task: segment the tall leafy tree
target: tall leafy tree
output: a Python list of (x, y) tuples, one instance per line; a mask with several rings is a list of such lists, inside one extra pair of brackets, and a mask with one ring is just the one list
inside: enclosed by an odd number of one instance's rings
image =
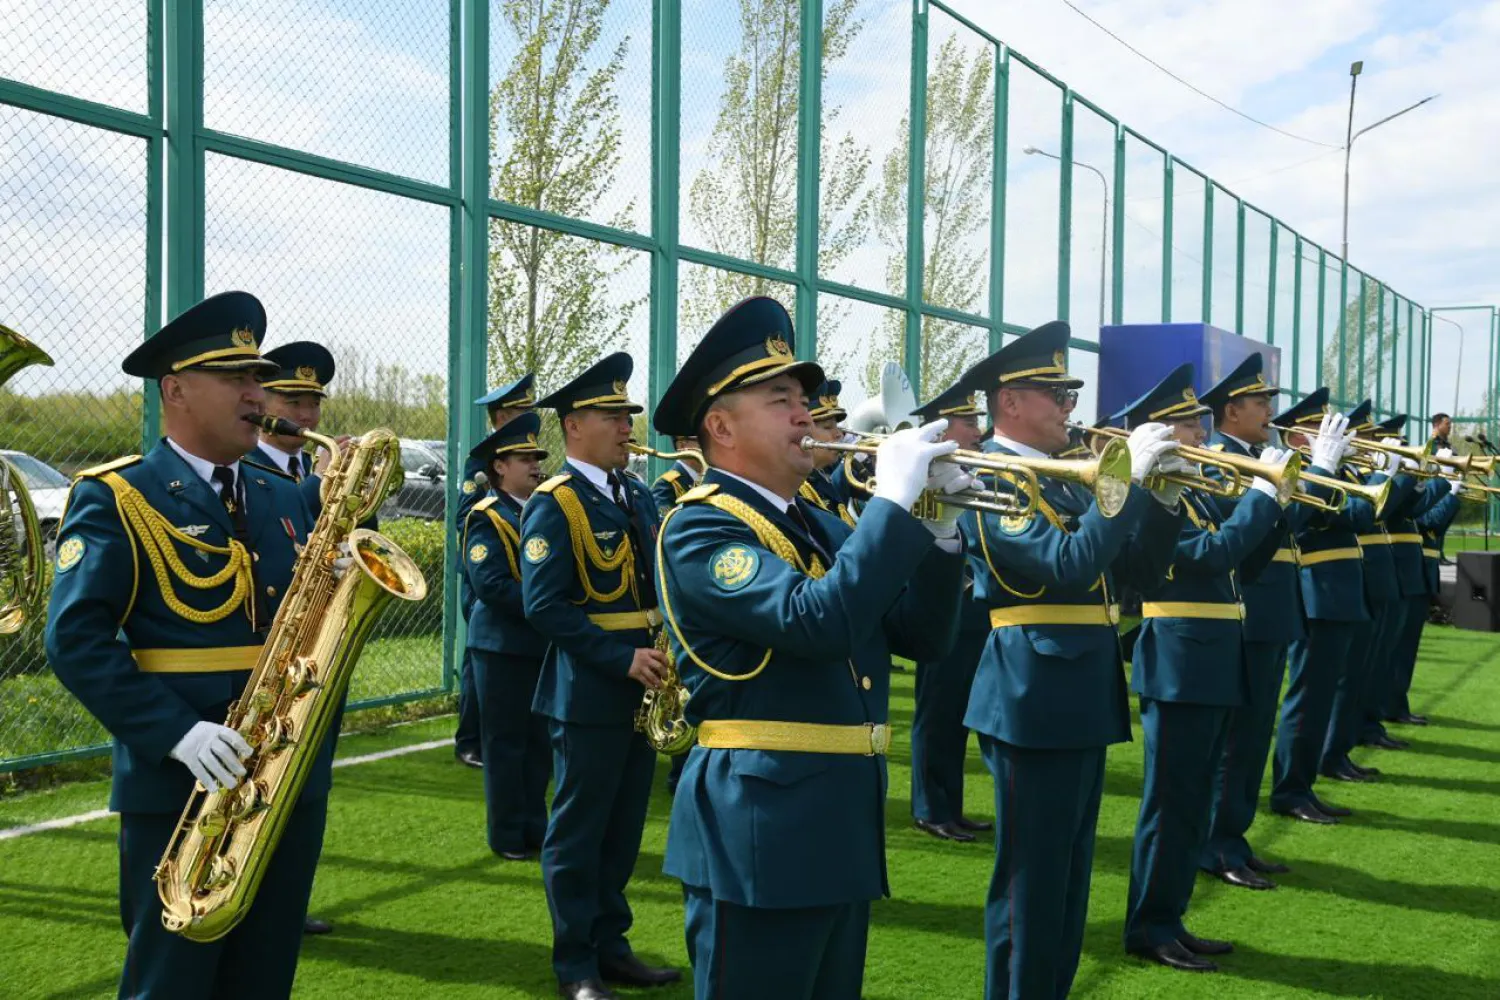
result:
[[(490, 96), (491, 197), (499, 200), (572, 218), (594, 218), (613, 183), (621, 160), (622, 135), (617, 87), (630, 39), (622, 38), (611, 50), (603, 47), (600, 34), (612, 0), (503, 0), (498, 22), (513, 35), (518, 49)], [(621, 303), (610, 295), (612, 281), (629, 263), (629, 255), (619, 248), (530, 226), (495, 220), (489, 229), (488, 366), (491, 384), (533, 370), (543, 386), (571, 374), (592, 357), (618, 347), (640, 299)], [(632, 227), (633, 201), (602, 221), (621, 229)]]

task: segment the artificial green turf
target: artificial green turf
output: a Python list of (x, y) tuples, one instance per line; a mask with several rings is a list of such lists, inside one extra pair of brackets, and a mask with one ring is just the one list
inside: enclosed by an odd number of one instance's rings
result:
[[(1217, 976), (1194, 976), (1146, 966), (1122, 954), (1120, 936), (1141, 767), (1140, 743), (1114, 748), (1109, 760), (1085, 952), (1073, 996), (1096, 998), (1382, 997), (1454, 1000), (1500, 997), (1500, 637), (1429, 628), (1416, 678), (1414, 705), (1433, 715), (1433, 727), (1399, 731), (1416, 742), (1408, 752), (1359, 751), (1386, 771), (1381, 784), (1320, 788), (1327, 798), (1357, 809), (1357, 817), (1337, 827), (1312, 827), (1262, 815), (1250, 835), (1259, 852), (1294, 866), (1275, 893), (1253, 893), (1201, 878), (1187, 922), (1200, 935), (1233, 939), (1238, 947)], [(447, 747), (339, 771), (312, 910), (335, 923), (335, 934), (307, 941), (299, 974), (297, 997), (546, 997), (554, 995), (549, 965), (549, 921), (536, 865), (499, 862), (485, 849), (479, 773), (456, 765)], [(115, 823), (112, 819), (0, 843), (0, 996), (78, 998), (112, 996), (124, 944), (115, 910)], [(866, 979), (867, 1000), (979, 997), (983, 978), (982, 905), (990, 873), (990, 840), (964, 846), (936, 841), (911, 829), (907, 746), (900, 741), (892, 751), (888, 838), (893, 898), (875, 905)], [(684, 966), (679, 888), (659, 873), (668, 811), (663, 763), (631, 898), (636, 912), (635, 946), (646, 957)], [(0, 827), (103, 806), (105, 788), (92, 783), (0, 803)], [(352, 755), (448, 735), (452, 719), (438, 719), (342, 741), (341, 754)], [(968, 794), (970, 816), (992, 815), (989, 778), (971, 748)], [(903, 731), (911, 718), (912, 674), (897, 674), (892, 716)], [(692, 993), (685, 987), (629, 994), (681, 1000)]]

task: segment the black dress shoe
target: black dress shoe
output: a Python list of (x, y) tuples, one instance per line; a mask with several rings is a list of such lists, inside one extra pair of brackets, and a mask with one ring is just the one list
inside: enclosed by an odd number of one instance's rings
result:
[(1430, 724), (1429, 718), (1424, 715), (1413, 713), (1407, 713), (1387, 721), (1392, 721), (1397, 723), (1406, 725), (1425, 726)]
[(1406, 750), (1411, 744), (1407, 741), (1395, 739), (1387, 735), (1380, 735), (1371, 740), (1363, 741), (1363, 745), (1381, 749), (1394, 750)]
[(1234, 945), (1227, 941), (1200, 938), (1188, 932), (1178, 936), (1178, 942), (1189, 951), (1195, 955), (1219, 955), (1233, 953)]
[(952, 822), (937, 823), (920, 819), (916, 819), (915, 824), (917, 828), (937, 838), (959, 842), (971, 842), (975, 840), (973, 834), (962, 829)]
[(620, 1000), (619, 995), (609, 989), (599, 979), (590, 979), (575, 982), (559, 984), (558, 995), (569, 1000)]
[(1358, 764), (1347, 758), (1344, 763), (1355, 772), (1369, 780), (1377, 779), (1384, 773), (1378, 768)]
[(1255, 872), (1268, 875), (1290, 873), (1290, 867), (1284, 864), (1268, 861), (1252, 854), (1247, 861), (1246, 867)]
[(994, 825), (991, 821), (972, 820), (960, 814), (955, 823), (960, 829), (972, 832), (983, 832), (992, 830)]
[(505, 860), (509, 861), (522, 862), (532, 860), (533, 855), (530, 851), (522, 849), (516, 850), (505, 850), (493, 852), (498, 856)]
[(1335, 818), (1341, 818), (1348, 817), (1353, 815), (1353, 810), (1348, 808), (1334, 805), (1326, 802), (1315, 795), (1313, 797), (1313, 804), (1316, 809), (1327, 816)]
[(1323, 812), (1313, 805), (1299, 805), (1284, 809), (1272, 810), (1280, 815), (1306, 822), (1323, 825), (1338, 825), (1338, 819)]
[(1185, 971), (1202, 972), (1210, 972), (1217, 971), (1217, 965), (1213, 962), (1196, 956), (1179, 942), (1175, 940), (1162, 945), (1137, 949), (1130, 949), (1131, 954), (1168, 967)]
[(681, 972), (674, 968), (648, 966), (632, 953), (621, 958), (599, 959), (599, 968), (601, 976), (606, 982), (628, 986), (643, 987), (661, 986), (681, 981)]
[(483, 765), (482, 759), (479, 753), (473, 750), (455, 750), (455, 757), (458, 762), (467, 766), (478, 769), (482, 769)]
[(330, 933), (333, 929), (330, 923), (320, 919), (311, 917), (307, 917), (304, 922), (304, 934), (315, 935), (321, 935)]
[(1320, 773), (1325, 777), (1336, 780), (1355, 783), (1364, 783), (1367, 778), (1350, 767), (1340, 764), (1321, 771)]
[[(1216, 877), (1228, 884), (1255, 890), (1271, 890), (1277, 888), (1276, 883), (1256, 873), (1246, 866), (1222, 869), (1214, 873)], [(1203, 955), (1209, 952), (1196, 952)], [(1189, 945), (1190, 950), (1196, 951)]]

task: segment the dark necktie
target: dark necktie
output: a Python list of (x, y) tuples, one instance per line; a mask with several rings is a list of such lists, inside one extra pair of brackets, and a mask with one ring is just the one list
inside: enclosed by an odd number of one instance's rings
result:
[(1258, 459), (1260, 458), (1264, 449), (1262, 445), (1253, 444), (1249, 446), (1249, 450), (1252, 457)]
[(653, 576), (650, 567), (652, 554), (643, 544), (646, 536), (638, 519), (631, 492), (618, 472), (612, 470), (607, 473), (607, 481), (610, 486), (614, 504), (626, 515), (630, 526), (629, 537), (636, 555), (635, 565), (640, 606), (644, 608), (655, 608), (658, 603)]
[[(220, 486), (220, 499), (231, 519), (235, 537), (248, 553), (252, 552), (250, 541), (250, 533), (242, 496), (238, 489), (234, 472), (230, 467), (216, 466), (213, 471), (213, 478)], [(254, 605), (254, 623), (257, 632), (265, 632), (270, 623), (263, 597), (255, 583), (252, 570), (251, 592)]]
[(295, 482), (300, 482), (303, 478), (303, 457), (300, 452), (291, 456), (288, 466), (288, 470), (291, 477)]
[(814, 550), (827, 566), (831, 566), (833, 560), (824, 549), (813, 532), (809, 521), (797, 502), (793, 501), (788, 507), (786, 512), (789, 519), (798, 526), (809, 542)]

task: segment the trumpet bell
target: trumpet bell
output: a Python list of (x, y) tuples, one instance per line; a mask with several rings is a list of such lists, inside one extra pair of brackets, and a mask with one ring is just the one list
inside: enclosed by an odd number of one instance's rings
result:
[(856, 434), (887, 434), (921, 424), (921, 419), (913, 413), (919, 405), (904, 369), (895, 362), (886, 362), (882, 369), (879, 393), (859, 405), (851, 414), (847, 422), (848, 428)]

